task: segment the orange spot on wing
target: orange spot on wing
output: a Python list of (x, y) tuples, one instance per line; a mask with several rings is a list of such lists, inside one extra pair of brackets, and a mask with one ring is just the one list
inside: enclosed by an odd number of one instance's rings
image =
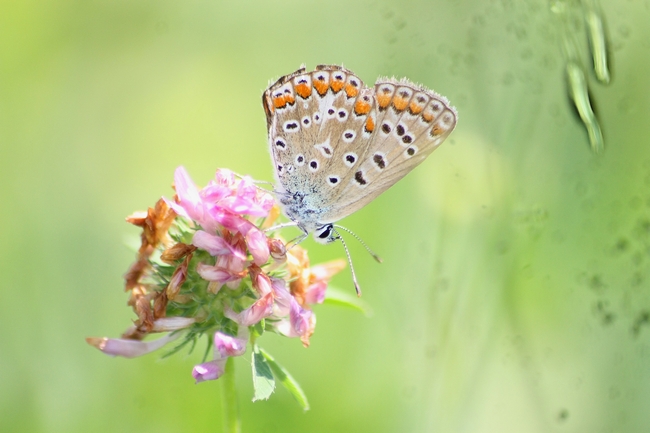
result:
[(359, 92), (358, 88), (348, 83), (348, 84), (345, 85), (345, 91), (348, 98), (356, 97), (357, 96)]
[(431, 135), (433, 136), (437, 136), (441, 135), (444, 131), (439, 125), (434, 125), (431, 131)]
[(312, 89), (307, 83), (299, 83), (296, 87), (295, 85), (295, 90), (298, 95), (304, 99), (306, 99), (311, 95)]
[(365, 128), (366, 131), (370, 133), (374, 130), (374, 122), (372, 118), (373, 117), (368, 117), (366, 121)]
[(287, 102), (284, 95), (282, 95), (274, 98), (273, 99), (273, 104), (275, 107), (276, 108), (282, 108), (286, 107)]
[(391, 95), (381, 94), (383, 95), (377, 95), (376, 97), (378, 104), (380, 108), (386, 108), (390, 103), (391, 99)]
[(314, 88), (316, 89), (320, 96), (324, 96), (328, 90), (329, 88), (329, 83), (326, 82), (322, 80), (314, 80), (313, 83)]
[(331, 83), (331, 87), (334, 93), (338, 93), (344, 86), (344, 82), (339, 80), (335, 80)]
[(432, 122), (435, 118), (434, 114), (430, 112), (424, 112), (422, 115), (423, 120), (428, 123)]
[(393, 99), (393, 106), (396, 110), (400, 112), (406, 109), (408, 102), (406, 99), (400, 96), (395, 96)]
[(354, 110), (355, 114), (361, 116), (359, 115), (364, 115), (369, 113), (371, 109), (371, 105), (368, 103), (360, 99), (355, 103)]
[(295, 99), (293, 95), (291, 94), (286, 94), (285, 96), (285, 100), (287, 104), (292, 105), (295, 103)]
[(423, 108), (423, 106), (415, 102), (411, 102), (409, 106), (409, 110), (411, 114), (416, 115), (422, 112)]

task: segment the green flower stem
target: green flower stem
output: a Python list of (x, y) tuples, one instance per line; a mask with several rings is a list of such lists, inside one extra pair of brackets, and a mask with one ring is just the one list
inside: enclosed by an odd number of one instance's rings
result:
[(222, 389), (222, 402), (224, 421), (224, 431), (228, 433), (241, 433), (241, 424), (235, 384), (234, 358), (229, 357), (226, 363), (225, 371), (224, 375), (220, 378)]

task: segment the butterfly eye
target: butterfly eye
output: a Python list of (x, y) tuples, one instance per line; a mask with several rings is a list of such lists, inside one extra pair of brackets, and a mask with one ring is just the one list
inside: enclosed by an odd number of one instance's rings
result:
[(381, 130), (383, 133), (387, 135), (388, 134), (392, 131), (392, 125), (388, 122), (384, 122), (381, 126)]
[(348, 116), (348, 114), (347, 110), (343, 109), (340, 109), (337, 114), (339, 122), (340, 120), (341, 122), (346, 120)]
[(302, 118), (302, 122), (305, 127), (309, 127), (311, 123), (311, 119), (310, 116), (305, 116)]
[(414, 138), (410, 135), (404, 135), (401, 141), (406, 145), (412, 143), (413, 139)]
[(314, 159), (309, 162), (309, 167), (310, 171), (314, 172), (318, 171), (319, 165), (318, 160)]
[(317, 112), (316, 111), (313, 115), (313, 120), (315, 124), (320, 124), (321, 122), (321, 117), (319, 113)]
[(402, 136), (403, 136), (405, 132), (405, 128), (402, 124), (398, 124), (395, 130), (397, 135), (401, 137)]
[(331, 234), (333, 230), (333, 228), (332, 224), (328, 224), (328, 225), (323, 226), (316, 229), (315, 236), (319, 239), (330, 241), (331, 241), (335, 240), (331, 238)]
[(305, 157), (301, 154), (300, 154), (296, 156), (295, 161), (295, 162), (297, 166), (301, 166), (304, 165), (305, 159)]

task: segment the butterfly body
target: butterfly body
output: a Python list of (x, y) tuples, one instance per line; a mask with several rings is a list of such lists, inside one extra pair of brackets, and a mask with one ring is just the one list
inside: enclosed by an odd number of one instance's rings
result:
[(458, 115), (445, 98), (407, 80), (379, 79), (373, 88), (369, 88), (351, 71), (337, 65), (321, 65), (309, 73), (303, 68), (281, 78), (263, 93), (263, 104), (267, 118), (269, 144), (278, 183), (279, 199), (285, 213), (305, 234), (314, 233), (317, 240), (328, 242), (336, 239), (332, 232), (334, 223), (363, 207), (421, 163), (452, 132)]

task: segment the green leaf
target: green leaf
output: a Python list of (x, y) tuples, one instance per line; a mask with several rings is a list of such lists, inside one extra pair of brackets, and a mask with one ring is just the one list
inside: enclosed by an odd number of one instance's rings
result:
[(310, 407), (306, 396), (297, 381), (290, 375), (286, 369), (276, 362), (272, 356), (259, 347), (259, 351), (264, 357), (268, 363), (274, 375), (280, 382), (293, 396), (297, 401), (304, 411), (309, 410)]
[(260, 352), (256, 344), (253, 348), (253, 357), (252, 368), (253, 376), (254, 394), (253, 401), (262, 400), (267, 400), (274, 391), (275, 387), (275, 380), (271, 371), (271, 369), (264, 356)]
[(372, 314), (372, 310), (369, 305), (354, 294), (353, 291), (344, 291), (335, 287), (329, 286), (327, 289), (324, 304), (334, 305), (353, 309), (359, 311), (369, 318)]

